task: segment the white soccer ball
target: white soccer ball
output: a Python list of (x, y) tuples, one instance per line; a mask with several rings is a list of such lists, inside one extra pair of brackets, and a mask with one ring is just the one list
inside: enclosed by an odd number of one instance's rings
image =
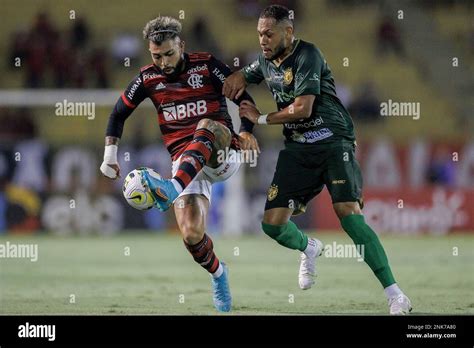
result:
[(126, 177), (124, 181), (123, 188), (123, 194), (125, 198), (129, 205), (136, 209), (141, 210), (146, 210), (152, 208), (154, 205), (154, 201), (153, 197), (150, 192), (147, 191), (145, 187), (145, 182), (142, 176), (142, 172), (146, 171), (152, 176), (157, 178), (161, 178), (160, 174), (150, 168), (146, 167), (141, 167), (130, 172)]

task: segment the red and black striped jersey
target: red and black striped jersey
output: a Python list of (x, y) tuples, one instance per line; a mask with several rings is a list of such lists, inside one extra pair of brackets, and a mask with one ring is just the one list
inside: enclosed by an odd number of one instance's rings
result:
[[(164, 142), (173, 160), (177, 159), (192, 140), (198, 122), (205, 117), (221, 123), (229, 128), (233, 136), (232, 147), (238, 148), (238, 139), (233, 129), (232, 121), (228, 112), (225, 98), (222, 94), (222, 88), (225, 78), (232, 73), (229, 67), (215, 58), (210, 53), (200, 52), (184, 54), (184, 66), (181, 72), (172, 77), (165, 75), (158, 67), (153, 64), (142, 67), (139, 74), (132, 81), (119, 99), (109, 120), (107, 135), (121, 137), (124, 121), (144, 99), (150, 98), (156, 108), (158, 115), (158, 121)], [(245, 99), (254, 101), (246, 94), (235, 103)]]

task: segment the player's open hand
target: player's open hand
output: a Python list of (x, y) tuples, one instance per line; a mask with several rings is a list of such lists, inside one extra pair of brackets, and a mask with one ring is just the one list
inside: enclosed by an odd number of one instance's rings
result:
[(239, 116), (241, 117), (245, 117), (251, 121), (252, 123), (257, 124), (258, 117), (261, 115), (259, 111), (254, 104), (246, 100), (245, 100), (240, 103), (239, 110)]
[(261, 151), (259, 147), (258, 142), (254, 135), (252, 133), (246, 132), (244, 131), (239, 134), (239, 138), (240, 148), (243, 150), (247, 150), (256, 151), (260, 155)]
[(233, 73), (225, 79), (224, 84), (222, 90), (222, 94), (231, 100), (237, 99), (243, 94), (245, 90), (246, 84), (245, 78), (242, 72), (238, 71)]

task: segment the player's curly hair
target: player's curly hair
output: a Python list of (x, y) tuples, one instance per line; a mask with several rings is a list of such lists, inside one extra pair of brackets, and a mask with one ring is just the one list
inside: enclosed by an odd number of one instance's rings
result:
[(143, 30), (143, 38), (151, 41), (159, 45), (164, 41), (178, 37), (182, 30), (182, 26), (180, 22), (176, 19), (171, 17), (165, 16), (161, 16), (149, 21), (145, 26)]
[(271, 18), (275, 19), (276, 23), (279, 23), (284, 21), (290, 25), (293, 25), (293, 21), (290, 17), (290, 13), (289, 9), (284, 6), (280, 5), (271, 5), (267, 7), (260, 13), (259, 19), (260, 18)]

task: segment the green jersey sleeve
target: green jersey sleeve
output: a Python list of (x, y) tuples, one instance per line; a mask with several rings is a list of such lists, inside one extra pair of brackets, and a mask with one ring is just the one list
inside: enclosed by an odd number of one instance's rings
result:
[(315, 46), (301, 51), (296, 61), (296, 69), (294, 91), (296, 97), (303, 95), (319, 95), (321, 90), (321, 78), (324, 67), (326, 63), (324, 58), (319, 50)]
[(264, 78), (262, 71), (261, 66), (259, 59), (255, 60), (255, 61), (241, 69), (241, 70), (244, 75), (246, 82), (250, 84), (259, 84)]

